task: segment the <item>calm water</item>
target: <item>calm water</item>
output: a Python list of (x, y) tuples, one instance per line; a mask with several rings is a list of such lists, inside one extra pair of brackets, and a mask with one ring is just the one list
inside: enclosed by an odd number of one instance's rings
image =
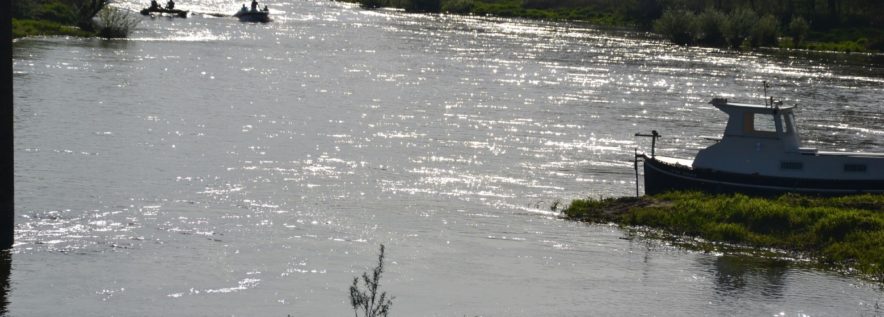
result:
[[(655, 129), (664, 135), (659, 152), (688, 158), (707, 143), (697, 136), (720, 134), (725, 116), (706, 104), (715, 95), (745, 101), (761, 96), (761, 80), (774, 81), (773, 94), (799, 104), (799, 125), (818, 148), (884, 152), (884, 66), (873, 58), (789, 57), (673, 47), (638, 34), (565, 24), (361, 10), (346, 3), (299, 1), (269, 3), (276, 21), (262, 26), (199, 14), (187, 19), (145, 19), (130, 40), (24, 39), (14, 45), (16, 193), (16, 232), (7, 309), (10, 316), (286, 316), (349, 316), (348, 283), (375, 262), (379, 243), (387, 246), (388, 269), (381, 287), (394, 296), (393, 316), (778, 315), (884, 315), (884, 291), (860, 280), (789, 263), (684, 251), (653, 240), (630, 239), (618, 228), (559, 220), (549, 206), (579, 197), (620, 196), (634, 194), (633, 149), (646, 144), (631, 135)], [(202, 13), (233, 13), (241, 4), (207, 0), (177, 5)]]

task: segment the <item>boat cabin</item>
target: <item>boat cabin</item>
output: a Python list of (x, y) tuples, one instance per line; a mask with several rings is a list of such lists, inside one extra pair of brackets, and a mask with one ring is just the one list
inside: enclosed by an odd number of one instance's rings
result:
[(805, 148), (801, 146), (801, 139), (794, 118), (794, 106), (783, 106), (781, 102), (767, 102), (763, 105), (732, 103), (723, 98), (714, 98), (710, 103), (729, 116), (723, 136), (717, 143), (699, 151), (692, 164), (692, 168), (753, 175), (813, 179), (884, 179), (884, 155), (852, 152), (821, 152), (814, 148)]

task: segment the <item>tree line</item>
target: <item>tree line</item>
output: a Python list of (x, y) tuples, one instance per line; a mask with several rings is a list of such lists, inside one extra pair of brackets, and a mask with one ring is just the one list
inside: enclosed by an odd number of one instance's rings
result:
[(880, 0), (344, 0), (359, 2), (363, 7), (372, 8), (386, 6), (403, 8), (411, 12), (443, 12), (510, 17), (521, 17), (560, 20), (584, 20), (592, 23), (635, 27), (639, 29), (655, 31), (676, 43), (730, 47), (782, 46), (803, 47), (813, 44), (805, 40), (834, 43), (849, 42), (848, 49), (884, 51), (884, 1)]

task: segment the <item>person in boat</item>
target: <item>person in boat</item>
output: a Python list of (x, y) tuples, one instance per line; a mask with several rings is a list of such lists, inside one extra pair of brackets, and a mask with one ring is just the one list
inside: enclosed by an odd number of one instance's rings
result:
[(263, 11), (268, 12), (269, 12), (269, 10), (266, 4), (265, 7), (264, 6)]
[(239, 11), (244, 12), (248, 12), (248, 9), (245, 4), (243, 4), (241, 10)]
[(258, 4), (257, 0), (252, 0), (251, 5), (251, 11), (256, 13)]
[(151, 0), (150, 6), (149, 9), (151, 10), (155, 10), (160, 9), (160, 6), (156, 0)]
[(166, 9), (171, 10), (173, 10), (175, 4), (173, 0), (169, 0), (166, 5)]

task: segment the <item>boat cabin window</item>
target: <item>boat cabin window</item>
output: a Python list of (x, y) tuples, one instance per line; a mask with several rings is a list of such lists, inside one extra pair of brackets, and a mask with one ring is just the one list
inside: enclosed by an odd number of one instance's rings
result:
[(777, 132), (775, 121), (774, 121), (776, 117), (771, 114), (755, 113), (744, 113), (744, 133), (748, 135), (771, 137), (775, 137)]
[(802, 170), (803, 168), (803, 163), (801, 162), (787, 161), (782, 161), (780, 167), (781, 169), (786, 170)]
[(845, 164), (844, 167), (844, 171), (847, 172), (866, 172), (867, 168), (865, 164)]
[(755, 113), (754, 116), (754, 131), (759, 132), (776, 132), (776, 129), (774, 120), (774, 116), (770, 114), (765, 114)]

